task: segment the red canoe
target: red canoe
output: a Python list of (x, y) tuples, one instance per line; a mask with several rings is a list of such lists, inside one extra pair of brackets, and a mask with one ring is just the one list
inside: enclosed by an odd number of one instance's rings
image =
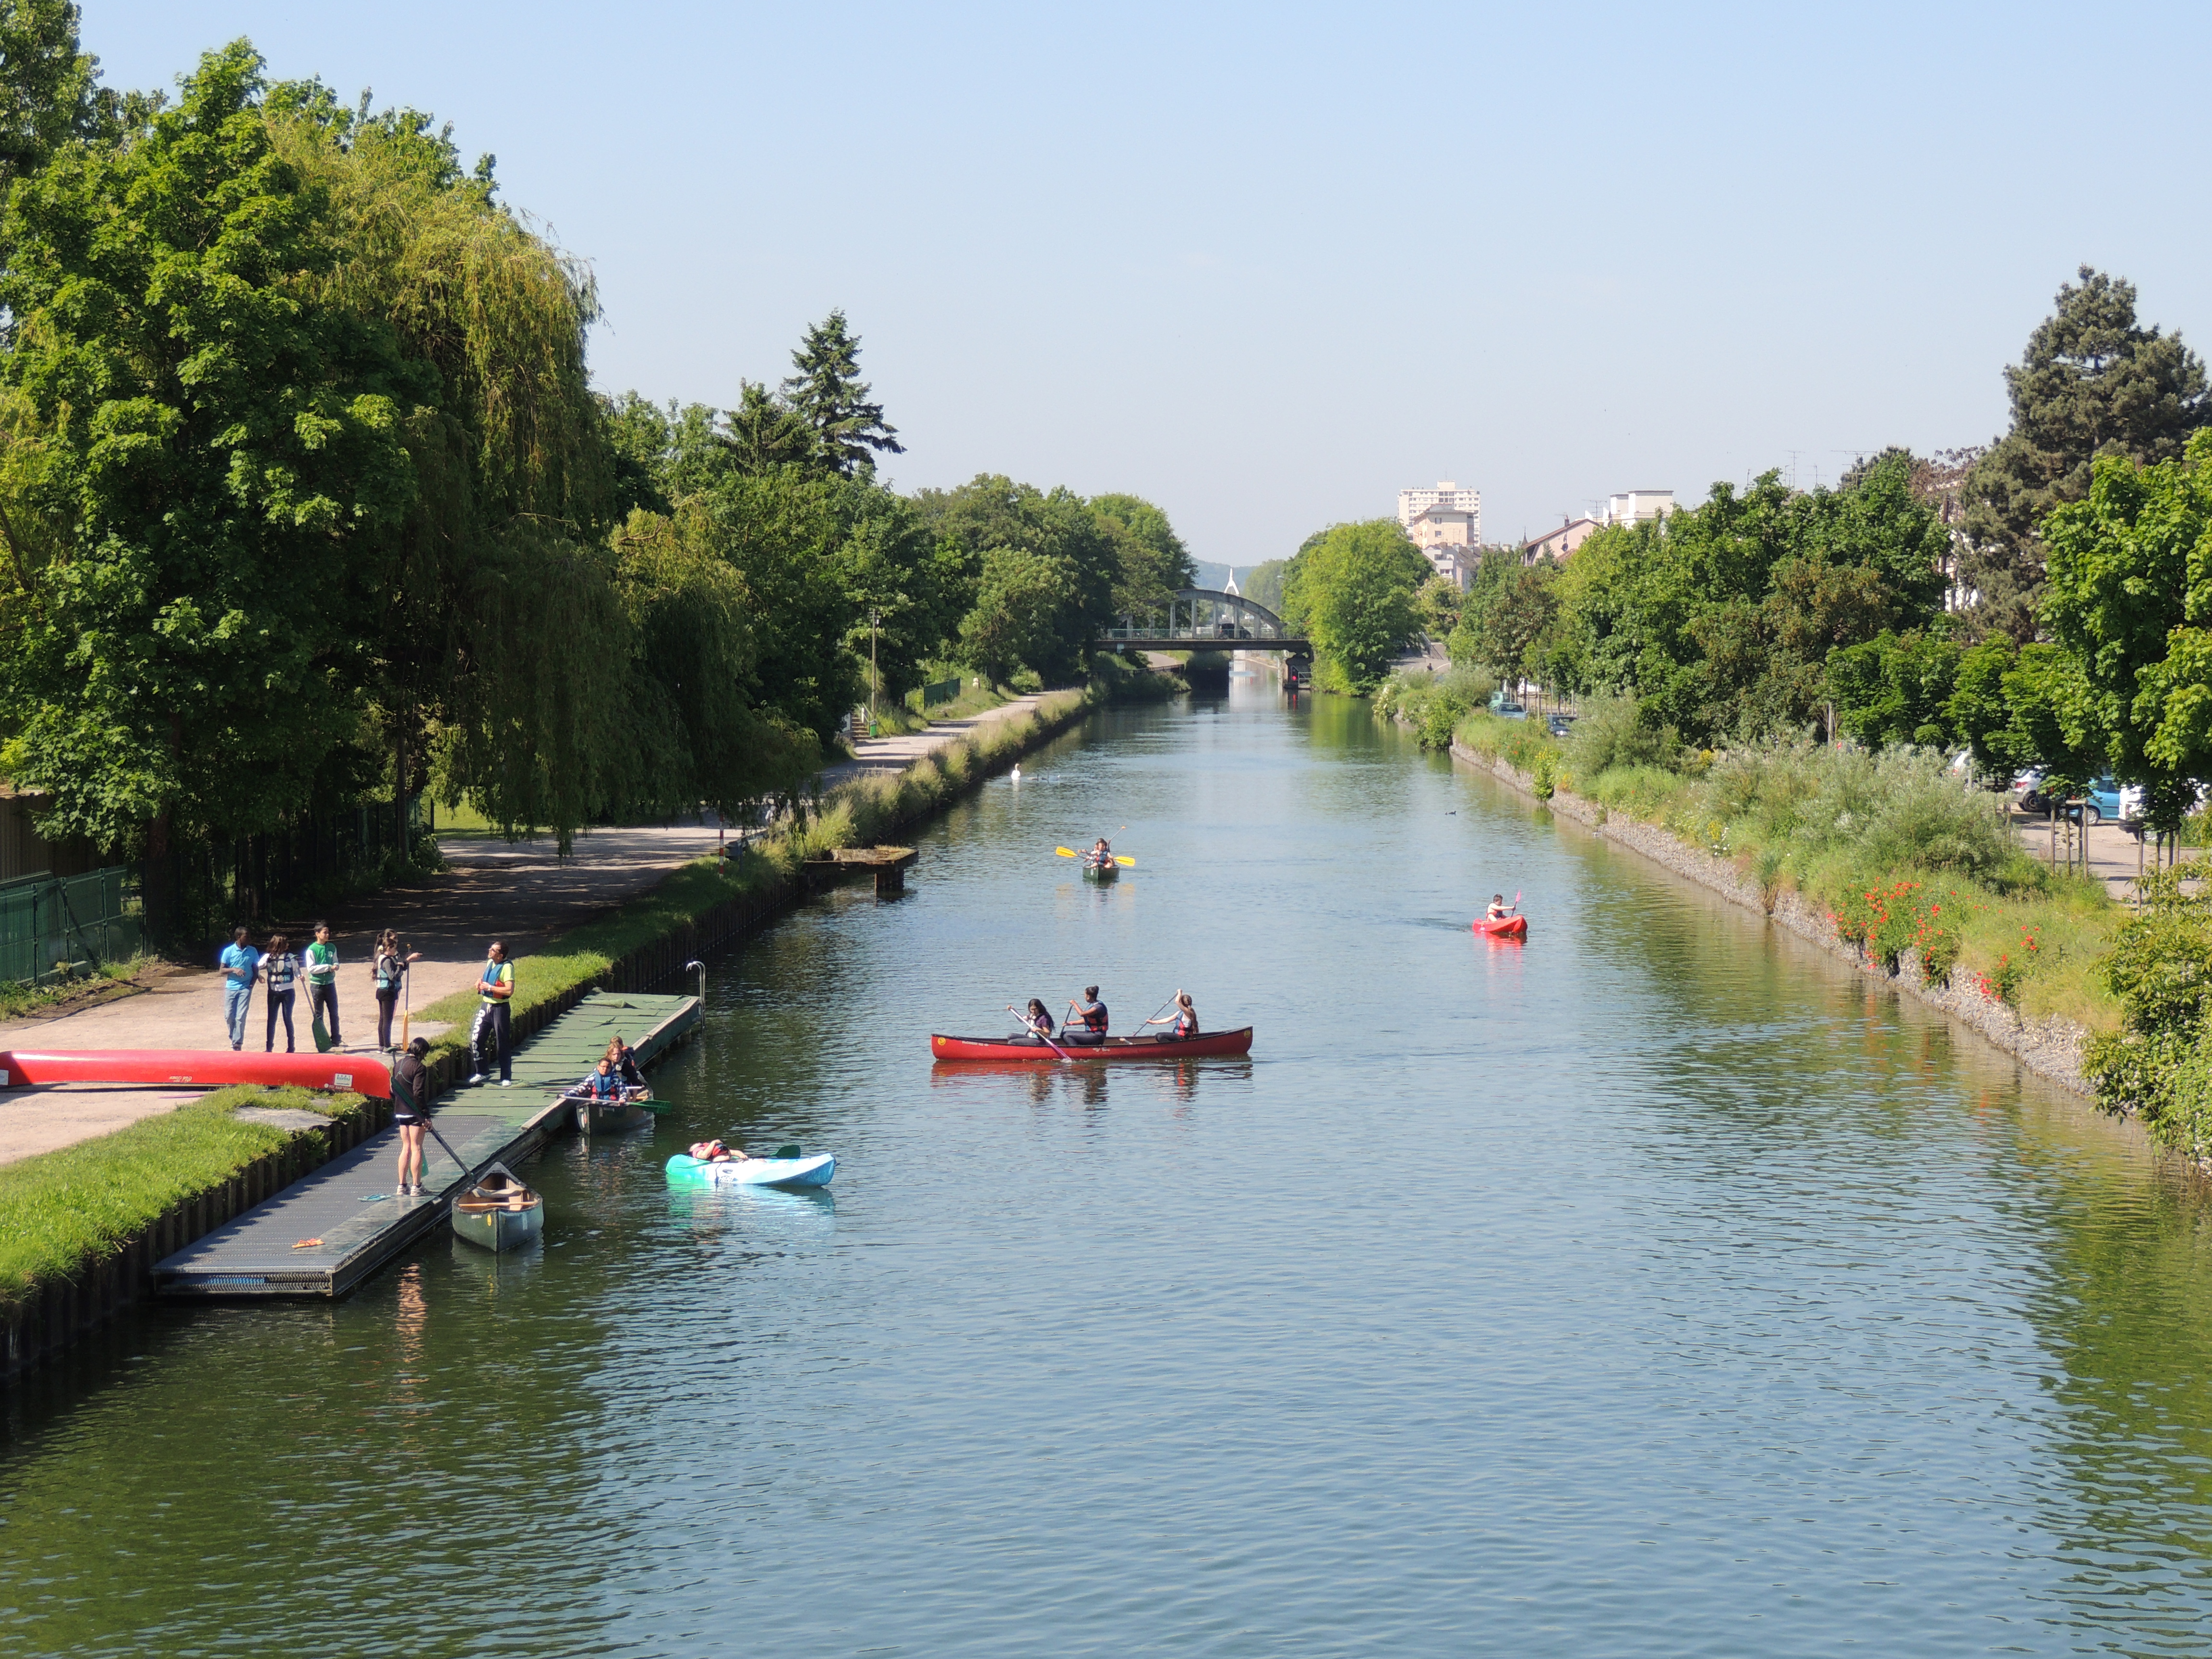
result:
[(1478, 916), (1472, 924), (1474, 933), (1495, 938), (1525, 939), (1528, 930), (1527, 917), (1517, 915), (1498, 920)]
[(349, 1091), (376, 1098), (390, 1098), (390, 1078), (385, 1062), (368, 1055), (339, 1054), (258, 1054), (224, 1049), (125, 1049), (118, 1050), (52, 1050), (0, 1052), (0, 1088), (71, 1082), (189, 1085), (210, 1089), (240, 1083), (268, 1086), (295, 1085), (316, 1091)]
[(930, 1039), (933, 1060), (941, 1061), (1053, 1062), (1065, 1055), (1076, 1060), (1112, 1060), (1179, 1059), (1243, 1055), (1250, 1050), (1253, 1027), (1202, 1034), (1184, 1039), (1165, 1035), (1107, 1037), (1101, 1044), (1079, 1045), (1060, 1040), (1059, 1049), (1025, 1038), (963, 1038), (933, 1034)]

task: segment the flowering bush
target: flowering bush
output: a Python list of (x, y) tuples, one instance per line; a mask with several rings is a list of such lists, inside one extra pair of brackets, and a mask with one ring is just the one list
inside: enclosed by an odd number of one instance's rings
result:
[(1906, 879), (1886, 887), (1851, 891), (1830, 916), (1840, 936), (1853, 942), (1890, 973), (1896, 973), (1900, 955), (1908, 948), (1918, 952), (1925, 981), (1946, 983), (1963, 947), (1962, 927), (1973, 907), (1958, 889), (1931, 890), (1922, 883)]

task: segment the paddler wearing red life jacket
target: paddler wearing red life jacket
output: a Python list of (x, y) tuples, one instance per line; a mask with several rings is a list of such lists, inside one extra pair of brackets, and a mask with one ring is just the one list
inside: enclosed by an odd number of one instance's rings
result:
[(1073, 1025), (1064, 1025), (1062, 1040), (1068, 1044), (1085, 1046), (1101, 1044), (1106, 1038), (1109, 1024), (1109, 1011), (1099, 999), (1099, 987), (1092, 985), (1085, 988), (1081, 1002), (1071, 1000), (1069, 1006), (1080, 1023), (1080, 1030)]
[(1180, 988), (1176, 992), (1173, 1002), (1174, 1012), (1147, 1021), (1147, 1024), (1173, 1024), (1173, 1030), (1170, 1035), (1178, 1040), (1197, 1036), (1199, 1030), (1193, 1000), (1187, 992)]

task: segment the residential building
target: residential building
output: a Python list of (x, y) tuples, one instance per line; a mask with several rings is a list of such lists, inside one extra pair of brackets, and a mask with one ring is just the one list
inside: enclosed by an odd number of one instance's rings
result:
[(1463, 592), (1470, 587), (1480, 561), (1480, 549), (1474, 547), (1462, 547), (1443, 544), (1433, 544), (1422, 549), (1437, 574), (1443, 576)]
[(1564, 561), (1602, 526), (1595, 518), (1586, 515), (1569, 520), (1556, 530), (1523, 544), (1520, 550), (1523, 565), (1532, 565), (1547, 555), (1556, 562)]
[(1640, 523), (1674, 511), (1674, 492), (1670, 489), (1644, 489), (1615, 494), (1610, 497), (1604, 521), (1607, 526)]
[(1398, 520), (1415, 544), (1425, 549), (1437, 545), (1474, 547), (1480, 544), (1480, 498), (1479, 490), (1462, 489), (1450, 481), (1441, 482), (1433, 489), (1400, 491)]

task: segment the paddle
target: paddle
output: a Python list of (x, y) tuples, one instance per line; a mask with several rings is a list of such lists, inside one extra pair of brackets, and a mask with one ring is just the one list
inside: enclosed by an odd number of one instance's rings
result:
[[(1055, 847), (1054, 851), (1056, 855), (1072, 859), (1086, 858), (1090, 855), (1062, 847)], [(1123, 866), (1134, 867), (1136, 862), (1133, 857), (1119, 854), (1113, 854), (1115, 862)]]
[(446, 1152), (463, 1170), (464, 1186), (473, 1182), (474, 1170), (449, 1145), (427, 1114), (420, 1119), (424, 1127)]
[(1022, 1020), (1025, 1027), (1038, 1036), (1042, 1042), (1054, 1051), (1063, 1062), (1073, 1063), (1073, 1057), (1054, 1042), (1049, 1035), (1028, 1025), (1025, 1017), (1010, 1005), (1006, 1005), (1006, 1012), (1016, 1012), (1018, 1019)]

